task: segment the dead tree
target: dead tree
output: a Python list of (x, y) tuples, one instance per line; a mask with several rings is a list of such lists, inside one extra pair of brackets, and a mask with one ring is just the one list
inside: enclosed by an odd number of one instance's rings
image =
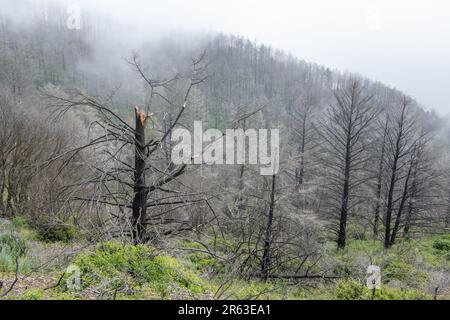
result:
[[(386, 157), (386, 169), (388, 174), (386, 208), (384, 223), (385, 227), (384, 244), (385, 248), (390, 248), (394, 242), (399, 227), (400, 221), (409, 193), (409, 189), (417, 147), (418, 141), (423, 138), (423, 134), (419, 134), (417, 121), (411, 114), (410, 110), (411, 106), (411, 101), (405, 96), (397, 114), (390, 119), (390, 125), (387, 136)], [(393, 213), (397, 210), (394, 226), (392, 226)]]
[(401, 219), (408, 199), (410, 196), (410, 181), (412, 180), (413, 170), (414, 164), (416, 160), (414, 159), (415, 155), (414, 152), (411, 156), (410, 163), (409, 162), (406, 175), (404, 179), (403, 186), (398, 207), (394, 225), (392, 229), (392, 233), (390, 239), (390, 247), (394, 244), (398, 231), (399, 231)]
[(299, 187), (304, 184), (307, 162), (307, 154), (313, 150), (317, 146), (314, 138), (315, 136), (315, 126), (313, 121), (314, 113), (314, 108), (316, 104), (312, 96), (308, 96), (302, 104), (300, 108), (295, 110), (293, 116), (297, 124), (297, 126), (293, 130), (297, 142), (298, 140), (298, 147), (299, 161), (298, 166), (295, 170), (295, 179)]
[[(66, 187), (62, 193), (71, 193), (71, 200), (79, 201), (84, 205), (100, 205), (116, 211), (110, 215), (121, 226), (119, 231), (128, 235), (135, 244), (146, 242), (154, 237), (147, 229), (158, 224), (170, 223), (177, 220), (166, 216), (168, 213), (205, 200), (203, 196), (190, 193), (170, 189), (169, 185), (185, 173), (186, 165), (161, 162), (159, 153), (165, 140), (170, 138), (170, 134), (187, 108), (189, 95), (194, 87), (205, 81), (203, 60), (203, 56), (193, 62), (191, 74), (187, 77), (177, 75), (171, 78), (158, 81), (152, 79), (145, 74), (135, 55), (131, 63), (149, 86), (152, 96), (159, 99), (160, 103), (178, 107), (178, 112), (172, 123), (161, 132), (159, 138), (155, 132), (147, 139), (148, 130), (147, 125), (149, 121), (156, 121), (150, 111), (145, 112), (138, 107), (134, 107), (134, 125), (129, 124), (125, 117), (120, 116), (118, 111), (106, 101), (100, 101), (79, 91), (70, 91), (65, 95), (48, 95), (57, 107), (56, 116), (60, 117), (68, 111), (76, 107), (89, 108), (97, 113), (97, 119), (92, 122), (90, 129), (94, 136), (88, 143), (70, 151), (69, 162), (77, 158), (90, 157), (85, 155), (89, 148), (93, 153), (92, 162), (88, 163), (94, 174), (91, 178)], [(175, 87), (175, 82), (184, 90), (180, 101), (170, 100), (158, 89)], [(147, 213), (150, 208), (154, 210), (159, 209), (153, 216)], [(80, 191), (89, 191), (80, 196), (80, 192), (73, 192), (74, 188)], [(124, 225), (130, 226), (131, 230), (123, 231)], [(165, 230), (163, 234), (170, 234), (174, 230)], [(185, 226), (180, 226), (179, 230), (189, 229)], [(129, 161), (132, 155), (135, 162)]]
[(403, 238), (409, 238), (410, 236), (411, 230), (420, 214), (425, 211), (429, 212), (436, 204), (429, 200), (434, 198), (432, 195), (436, 187), (434, 181), (438, 180), (438, 173), (434, 165), (435, 163), (431, 157), (430, 158), (431, 153), (429, 149), (430, 141), (430, 136), (424, 133), (416, 143), (415, 152), (413, 157), (411, 182), (409, 188), (407, 204), (404, 217), (403, 228)]
[(376, 183), (376, 189), (375, 193), (376, 201), (374, 212), (373, 229), (373, 234), (375, 238), (378, 236), (379, 224), (381, 207), (382, 203), (382, 196), (383, 178), (384, 166), (386, 147), (386, 142), (389, 119), (387, 115), (384, 125), (382, 126), (382, 130), (380, 142), (381, 145), (378, 165), (378, 169), (376, 177), (377, 182)]
[(263, 243), (263, 253), (261, 267), (261, 272), (264, 279), (268, 279), (269, 275), (269, 271), (271, 266), (271, 255), (272, 233), (272, 227), (274, 220), (275, 195), (276, 189), (276, 175), (272, 175), (272, 180), (270, 192), (270, 197), (267, 218)]
[(346, 231), (349, 211), (355, 203), (351, 199), (353, 190), (368, 180), (368, 177), (360, 173), (365, 172), (368, 159), (367, 149), (367, 132), (370, 128), (372, 122), (379, 113), (379, 109), (372, 105), (372, 95), (365, 94), (364, 89), (357, 81), (352, 81), (349, 87), (335, 92), (336, 103), (330, 106), (326, 116), (321, 125), (320, 134), (324, 142), (325, 155), (323, 159), (324, 164), (329, 171), (330, 190), (333, 194), (332, 198), (336, 201), (333, 205), (333, 209), (338, 211), (337, 247), (344, 248), (346, 244)]

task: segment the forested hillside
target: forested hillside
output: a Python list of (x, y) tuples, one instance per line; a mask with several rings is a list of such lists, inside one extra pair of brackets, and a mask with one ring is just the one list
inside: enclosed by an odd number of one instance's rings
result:
[[(65, 8), (49, 4), (13, 12), (0, 10), (0, 294), (4, 299), (175, 299), (192, 298), (215, 299), (239, 298), (260, 299), (448, 299), (450, 278), (450, 123), (406, 94), (359, 75), (344, 73), (303, 60), (271, 47), (234, 35), (186, 35), (155, 38), (93, 13), (85, 13), (81, 30), (67, 29)], [(223, 136), (212, 136), (185, 164), (173, 163), (171, 156), (177, 141), (171, 136), (177, 127), (194, 132), (195, 121), (203, 122), (203, 129), (279, 129), (279, 170), (270, 175), (260, 175), (260, 165), (250, 164), (196, 163), (196, 157), (208, 153), (209, 144), (222, 143)], [(375, 292), (365, 287), (368, 265), (380, 266), (382, 286)], [(82, 279), (78, 289), (66, 284), (72, 276), (66, 267), (75, 265)], [(254, 150), (247, 142), (244, 151)]]

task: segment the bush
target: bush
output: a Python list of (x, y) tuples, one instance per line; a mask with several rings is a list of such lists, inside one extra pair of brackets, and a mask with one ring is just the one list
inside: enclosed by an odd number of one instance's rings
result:
[(22, 257), (27, 253), (28, 249), (28, 247), (25, 241), (17, 235), (12, 233), (10, 234), (5, 234), (0, 236), (0, 250), (3, 251), (8, 251), (12, 256), (17, 257)]
[(433, 248), (439, 251), (444, 251), (442, 252), (449, 253), (450, 251), (450, 237), (440, 237), (442, 238), (435, 239), (433, 242)]
[[(362, 283), (355, 279), (350, 278), (348, 279), (339, 281), (335, 289), (334, 294), (335, 298), (341, 300), (368, 300), (372, 299), (373, 292)], [(376, 300), (425, 300), (432, 299), (430, 295), (423, 293), (417, 290), (404, 290), (382, 286), (381, 288), (376, 290), (373, 299)]]
[(388, 283), (393, 280), (397, 280), (414, 287), (419, 287), (427, 282), (428, 278), (427, 274), (420, 270), (415, 269), (412, 264), (406, 263), (397, 259), (392, 259), (382, 270), (382, 275), (385, 282)]
[(174, 285), (187, 290), (193, 294), (199, 294), (205, 292), (205, 287), (203, 281), (194, 273), (183, 266), (174, 258), (167, 255), (161, 255), (153, 248), (143, 245), (124, 245), (117, 243), (106, 243), (100, 246), (92, 253), (87, 252), (80, 254), (74, 259), (73, 263), (81, 269), (82, 275), (83, 286), (98, 286), (107, 287), (111, 289), (123, 289), (132, 286), (139, 286), (148, 285), (158, 293), (161, 297), (165, 297), (170, 293), (169, 288)]
[(335, 297), (340, 300), (356, 300), (365, 299), (368, 289), (361, 283), (355, 279), (350, 278), (348, 279), (339, 281), (336, 287), (335, 292)]
[(187, 255), (187, 259), (192, 265), (193, 269), (203, 272), (207, 272), (215, 275), (220, 274), (224, 272), (224, 265), (210, 255), (205, 253), (198, 252), (194, 252)]
[(27, 257), (28, 250), (28, 246), (26, 242), (20, 237), (14, 233), (4, 234), (0, 236), (0, 272), (14, 272), (16, 268), (16, 258), (20, 258), (19, 265), (22, 271), (27, 271), (31, 269), (34, 265), (33, 260)]
[(38, 232), (38, 236), (39, 240), (46, 242), (62, 242), (67, 243), (74, 239), (77, 235), (77, 231), (75, 227), (69, 224), (63, 224), (61, 225), (47, 226), (43, 226), (39, 227)]

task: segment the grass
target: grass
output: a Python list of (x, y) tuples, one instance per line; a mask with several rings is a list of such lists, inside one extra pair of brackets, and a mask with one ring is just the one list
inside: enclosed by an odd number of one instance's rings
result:
[(14, 224), (5, 220), (0, 220), (0, 272), (15, 272), (16, 268), (16, 258), (19, 258), (19, 272), (29, 272), (34, 267), (36, 262), (30, 254), (29, 245), (28, 241), (19, 233), (18, 233)]

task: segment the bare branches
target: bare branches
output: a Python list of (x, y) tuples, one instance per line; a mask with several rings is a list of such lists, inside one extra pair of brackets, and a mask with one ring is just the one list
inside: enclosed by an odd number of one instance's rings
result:
[[(192, 71), (188, 79), (180, 74), (161, 80), (155, 80), (148, 76), (139, 62), (137, 55), (133, 55), (132, 60), (128, 62), (136, 71), (150, 90), (150, 98), (157, 96), (171, 107), (178, 106), (178, 112), (169, 125), (164, 128), (159, 139), (155, 133), (153, 138), (147, 140), (148, 131), (146, 127), (147, 120), (154, 117), (149, 111), (152, 106), (152, 98), (145, 113), (137, 107), (134, 108), (135, 116), (135, 122), (133, 126), (112, 107), (78, 90), (67, 91), (65, 96), (61, 95), (45, 94), (56, 107), (54, 117), (60, 118), (73, 108), (89, 108), (97, 113), (98, 119), (92, 121), (89, 132), (94, 137), (86, 143), (52, 159), (54, 161), (62, 157), (66, 158), (61, 167), (60, 171), (77, 158), (82, 158), (91, 152), (89, 164), (93, 177), (78, 184), (72, 185), (84, 193), (91, 189), (91, 196), (81, 195), (72, 196), (70, 201), (77, 201), (87, 206), (103, 206), (112, 210), (118, 210), (121, 214), (111, 213), (121, 224), (127, 210), (132, 209), (131, 220), (133, 239), (136, 243), (145, 242), (149, 237), (145, 235), (145, 226), (148, 220), (147, 209), (166, 206), (170, 208), (157, 214), (164, 215), (198, 201), (194, 200), (186, 201), (186, 199), (170, 201), (148, 200), (149, 196), (161, 190), (167, 190), (164, 186), (176, 180), (185, 173), (186, 165), (174, 166), (171, 162), (165, 169), (160, 169), (160, 164), (156, 154), (178, 123), (187, 107), (189, 96), (193, 88), (207, 80), (204, 75), (205, 67), (202, 62), (204, 53), (199, 58), (192, 60)], [(176, 97), (164, 95), (163, 90), (174, 91), (177, 84), (184, 88), (180, 94), (182, 98), (181, 105), (177, 103)], [(130, 158), (134, 153), (134, 164), (130, 164)], [(66, 189), (65, 194), (72, 192)], [(121, 192), (110, 192), (115, 189)], [(88, 189), (82, 190), (83, 185)], [(172, 206), (179, 203), (178, 207)]]

